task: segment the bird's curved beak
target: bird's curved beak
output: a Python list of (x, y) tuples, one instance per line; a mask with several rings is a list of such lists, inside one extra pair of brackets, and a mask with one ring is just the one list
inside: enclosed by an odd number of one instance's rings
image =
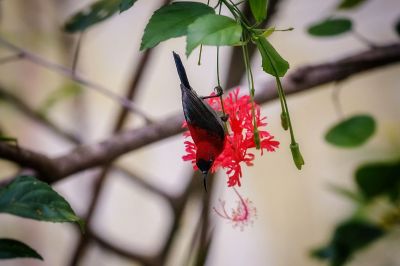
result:
[(208, 171), (202, 171), (203, 177), (203, 183), (205, 191), (208, 192), (207, 189), (207, 183)]

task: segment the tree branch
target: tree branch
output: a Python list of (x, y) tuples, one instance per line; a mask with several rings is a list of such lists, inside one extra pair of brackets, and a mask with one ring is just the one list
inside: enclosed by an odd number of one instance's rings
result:
[[(18, 156), (16, 149), (6, 144), (0, 144), (0, 157), (32, 168), (41, 173), (41, 177), (52, 182), (57, 181), (65, 177), (83, 170), (105, 164), (116, 159), (120, 156), (131, 151), (138, 149), (147, 145), (170, 137), (183, 131), (182, 127), (183, 115), (180, 113), (162, 120), (152, 123), (141, 128), (123, 132), (114, 135), (107, 140), (89, 145), (81, 146), (67, 154), (53, 159), (29, 151), (22, 157)], [(400, 43), (379, 47), (379, 48), (358, 53), (337, 61), (303, 67), (293, 72), (283, 79), (283, 84), (287, 94), (292, 94), (308, 90), (316, 87), (320, 85), (342, 80), (354, 75), (379, 67), (392, 64), (400, 61)], [(265, 84), (257, 91), (255, 100), (261, 104), (277, 98), (275, 83), (272, 81)]]
[(87, 232), (88, 236), (96, 242), (99, 246), (115, 253), (126, 258), (130, 259), (134, 261), (139, 261), (145, 265), (157, 265), (155, 262), (155, 258), (152, 256), (146, 256), (140, 253), (139, 253), (132, 251), (126, 249), (110, 242), (99, 235), (91, 231)]
[(125, 97), (123, 97), (106, 88), (99, 84), (93, 82), (79, 75), (75, 71), (75, 69), (71, 69), (46, 60), (43, 58), (24, 49), (17, 46), (0, 36), (0, 45), (4, 47), (9, 50), (16, 52), (20, 58), (27, 60), (37, 65), (45, 68), (71, 79), (80, 84), (87, 87), (92, 89), (117, 102), (125, 108), (141, 116), (147, 122), (151, 122), (151, 120), (144, 111), (143, 111), (133, 102)]
[(52, 122), (45, 116), (37, 112), (33, 109), (19, 97), (11, 93), (4, 89), (0, 85), (0, 99), (3, 99), (14, 106), (23, 113), (36, 122), (44, 126), (56, 134), (72, 142), (77, 144), (81, 144), (81, 140), (77, 134), (72, 133), (62, 129), (58, 126)]

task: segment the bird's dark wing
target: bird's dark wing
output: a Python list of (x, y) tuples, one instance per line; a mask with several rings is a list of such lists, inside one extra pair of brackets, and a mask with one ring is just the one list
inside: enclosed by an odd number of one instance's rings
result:
[(188, 80), (185, 69), (183, 65), (179, 55), (173, 52), (173, 54), (178, 74), (181, 82), (182, 100), (183, 108), (186, 121), (191, 124), (198, 127), (206, 130), (213, 133), (223, 139), (225, 135), (225, 133), (222, 120), (210, 106), (201, 99), (191, 87)]
[(182, 102), (185, 118), (187, 122), (193, 125), (206, 130), (213, 133), (223, 139), (225, 135), (225, 133), (222, 120), (212, 108), (199, 97), (193, 89), (185, 87), (182, 83), (181, 85), (182, 97)]

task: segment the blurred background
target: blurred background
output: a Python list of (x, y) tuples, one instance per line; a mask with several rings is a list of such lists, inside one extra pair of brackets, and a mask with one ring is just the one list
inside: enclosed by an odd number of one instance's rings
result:
[[(278, 151), (257, 156), (253, 167), (243, 167), (242, 185), (238, 190), (244, 197), (249, 198), (257, 209), (257, 217), (252, 225), (241, 230), (209, 210), (209, 225), (214, 234), (205, 265), (231, 265), (306, 266), (324, 264), (310, 257), (310, 250), (328, 242), (336, 224), (354, 212), (354, 204), (330, 189), (331, 184), (354, 189), (353, 171), (363, 162), (398, 159), (400, 144), (400, 65), (397, 64), (352, 76), (340, 85), (330, 84), (289, 96), (288, 102), (297, 139), (300, 144), (305, 161), (303, 169), (299, 172), (292, 162), (288, 134), (281, 129), (279, 101), (273, 101), (263, 105), (262, 112), (267, 118), (267, 130), (281, 143)], [(22, 60), (0, 65), (0, 89), (21, 98), (26, 104), (66, 131), (72, 132), (85, 143), (93, 143), (106, 139), (111, 135), (120, 107), (117, 103), (87, 88), (80, 86), (57, 74), (27, 61)], [(165, 199), (144, 189), (120, 171), (110, 171), (91, 221), (92, 230), (112, 243), (146, 256), (151, 256), (162, 248), (173, 224), (174, 213)], [(125, 95), (143, 53), (139, 51), (141, 36), (152, 13), (161, 5), (163, 1), (138, 1), (131, 9), (91, 28), (82, 37), (77, 71), (85, 77), (121, 95)], [(62, 26), (70, 16), (86, 7), (93, 1), (63, 0), (5, 0), (0, 3), (0, 35), (11, 42), (52, 62), (70, 67), (79, 35), (63, 33)], [(307, 34), (307, 26), (332, 14), (339, 1), (283, 0), (276, 5), (274, 15), (268, 23), (279, 28), (293, 27), (294, 31), (274, 33), (269, 40), (290, 64), (292, 71), (301, 66), (333, 61), (369, 48), (351, 33), (332, 38), (316, 38)], [(167, 115), (181, 112), (180, 89), (171, 51), (185, 55), (185, 38), (177, 38), (162, 43), (153, 49), (135, 92), (135, 102), (155, 119), (164, 119)], [(184, 153), (183, 136), (179, 134), (122, 156), (116, 163), (170, 195), (180, 195), (191, 179), (193, 171), (190, 164), (180, 159)], [(21, 240), (33, 247), (45, 258), (44, 262), (29, 259), (1, 261), (1, 265), (11, 266), (18, 265), (69, 265), (81, 235), (75, 225), (44, 223), (0, 214), (0, 235)], [(77, 146), (28, 116), (9, 101), (3, 99), (0, 103), (0, 127), (3, 132), (18, 139), (19, 145), (55, 157), (66, 153)], [(369, 0), (356, 10), (335, 12), (353, 19), (355, 30), (377, 45), (399, 42), (393, 27), (400, 15), (399, 0)], [(327, 143), (323, 136), (331, 126), (343, 119), (336, 111), (332, 95), (339, 85), (340, 91), (339, 97), (344, 117), (366, 112), (377, 120), (377, 131), (366, 144), (357, 149), (338, 148)], [(194, 248), (191, 240), (199, 219), (204, 215), (200, 204), (203, 193), (200, 178), (193, 183), (200, 188), (187, 200), (167, 261), (167, 265), (184, 265), (188, 252)], [(78, 215), (85, 216), (93, 193), (93, 185), (101, 170), (96, 168), (67, 178), (55, 184), (55, 189), (68, 200)], [(188, 58), (183, 58), (192, 85), (200, 95), (209, 94), (216, 84), (216, 47), (203, 47), (202, 65), (197, 65), (197, 50)], [(397, 251), (399, 238), (393, 233), (358, 253), (348, 265), (400, 265), (400, 257)], [(105, 248), (95, 241), (90, 241), (78, 265), (142, 265)], [(218, 206), (218, 198), (226, 200), (228, 210), (236, 206), (237, 196), (226, 184), (226, 174), (221, 169), (214, 178), (210, 206)], [(223, 85), (247, 90), (247, 83), (243, 75), (228, 76), (232, 50), (228, 48), (221, 48), (221, 66)], [(256, 90), (274, 79), (262, 71), (260, 55), (255, 55), (252, 59)], [(0, 176), (6, 178), (15, 175), (18, 169), (14, 164), (0, 160)], [(124, 129), (142, 126), (144, 122), (134, 114), (129, 116)], [(0, 55), (5, 56), (11, 53), (0, 46)]]

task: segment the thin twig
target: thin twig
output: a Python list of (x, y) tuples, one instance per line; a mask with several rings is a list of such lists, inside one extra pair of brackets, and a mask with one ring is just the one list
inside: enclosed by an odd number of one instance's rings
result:
[(76, 73), (69, 68), (63, 66), (49, 61), (39, 56), (17, 46), (8, 41), (0, 36), (0, 45), (23, 56), (23, 58), (35, 64), (50, 70), (68, 78), (82, 85), (92, 89), (117, 102), (125, 108), (137, 114), (141, 117), (148, 123), (152, 121), (145, 112), (140, 109), (135, 103), (125, 97), (119, 95), (104, 87), (81, 76)]
[(76, 46), (73, 58), (72, 66), (71, 70), (73, 75), (75, 76), (79, 60), (79, 57), (81, 49), (81, 45), (83, 41), (84, 36), (84, 32), (80, 32), (78, 35), (77, 45)]
[(194, 192), (199, 188), (197, 180), (201, 180), (198, 172), (195, 173), (195, 178), (190, 179), (187, 184), (182, 194), (175, 199), (175, 203), (173, 205), (174, 215), (173, 222), (168, 233), (163, 245), (157, 256), (158, 262), (156, 265), (165, 265), (168, 258), (168, 255), (173, 245), (178, 232), (185, 209), (185, 208), (190, 196), (195, 194)]
[(135, 261), (139, 261), (143, 263), (145, 265), (156, 265), (154, 261), (154, 257), (152, 256), (144, 256), (144, 255), (137, 252), (132, 251), (125, 249), (127, 248), (122, 247), (115, 243), (112, 243), (107, 240), (98, 234), (92, 231), (86, 233), (99, 245), (99, 246), (117, 254), (118, 255), (129, 259)]
[(4, 89), (0, 85), (0, 99), (3, 99), (23, 113), (30, 118), (41, 125), (42, 125), (57, 135), (76, 144), (81, 144), (81, 138), (76, 134), (60, 128), (59, 126), (55, 124), (51, 121), (45, 116), (36, 111), (32, 108), (20, 98), (12, 93)]
[(357, 31), (353, 29), (352, 32), (354, 37), (359, 41), (364, 44), (371, 49), (375, 49), (379, 47), (377, 44), (367, 38), (363, 35), (361, 34)]
[(339, 118), (339, 119), (343, 119), (344, 115), (344, 114), (340, 98), (340, 96), (342, 89), (342, 83), (338, 82), (334, 83), (334, 86), (332, 90), (332, 101), (336, 112)]
[(0, 58), (0, 65), (3, 64), (10, 63), (8, 62), (13, 62), (19, 60), (23, 58), (23, 54), (21, 53), (16, 54), (7, 56), (6, 56), (2, 58)]
[(200, 236), (200, 241), (196, 257), (195, 265), (200, 266), (204, 265), (207, 259), (208, 254), (209, 250), (212, 240), (212, 234), (210, 231), (210, 218), (209, 218), (211, 207), (211, 200), (212, 194), (215, 189), (213, 184), (215, 175), (213, 174), (209, 179), (210, 184), (210, 188), (209, 193), (205, 193), (203, 196), (202, 207), (203, 205), (202, 212), (202, 224)]
[(162, 197), (166, 199), (172, 204), (173, 199), (171, 195), (155, 186), (144, 180), (145, 179), (140, 177), (135, 173), (130, 170), (126, 169), (125, 167), (117, 166), (114, 165), (112, 170), (120, 173), (136, 184), (147, 191)]

